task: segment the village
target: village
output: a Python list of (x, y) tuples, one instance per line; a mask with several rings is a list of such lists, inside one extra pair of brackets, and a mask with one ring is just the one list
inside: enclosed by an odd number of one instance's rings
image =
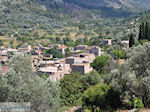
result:
[[(82, 75), (86, 74), (92, 71), (93, 69), (90, 65), (91, 62), (98, 56), (104, 55), (106, 54), (103, 49), (106, 45), (112, 46), (112, 39), (104, 39), (103, 42), (103, 48), (98, 47), (100, 46), (95, 46), (79, 45), (74, 48), (69, 48), (70, 51), (69, 56), (65, 56), (64, 58), (53, 58), (53, 56), (54, 55), (45, 53), (42, 51), (54, 48), (56, 48), (60, 53), (65, 54), (65, 52), (68, 47), (64, 45), (56, 44), (51, 44), (47, 46), (49, 47), (44, 47), (41, 45), (34, 46), (33, 49), (30, 45), (28, 46), (22, 46), (19, 48), (18, 49), (6, 48), (2, 46), (0, 48), (0, 60), (2, 73), (5, 74), (9, 69), (8, 65), (7, 64), (7, 60), (11, 58), (14, 54), (25, 53), (29, 54), (31, 56), (33, 68), (34, 68), (34, 72), (38, 75), (43, 74), (41, 73), (46, 74), (50, 77), (55, 81), (62, 79), (64, 76), (69, 74), (72, 72), (76, 73), (80, 73)], [(123, 47), (122, 50), (127, 50), (125, 49), (129, 48), (129, 41), (122, 41), (126, 46), (127, 47)]]

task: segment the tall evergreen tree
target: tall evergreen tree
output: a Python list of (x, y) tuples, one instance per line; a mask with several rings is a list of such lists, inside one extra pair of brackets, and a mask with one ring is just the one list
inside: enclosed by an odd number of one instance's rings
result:
[(150, 40), (150, 26), (148, 22), (146, 22), (145, 29), (145, 36), (146, 40)]
[(148, 22), (146, 22), (145, 27), (145, 39), (148, 40), (148, 33), (149, 27), (148, 29), (149, 25), (148, 27)]
[(141, 28), (141, 37), (142, 41), (144, 39), (146, 39), (145, 36), (145, 25), (146, 24), (142, 23)]
[(129, 47), (131, 47), (135, 44), (134, 35), (132, 34), (131, 33), (129, 43)]
[(140, 25), (139, 34), (138, 40), (140, 40), (138, 41), (142, 40), (142, 25)]

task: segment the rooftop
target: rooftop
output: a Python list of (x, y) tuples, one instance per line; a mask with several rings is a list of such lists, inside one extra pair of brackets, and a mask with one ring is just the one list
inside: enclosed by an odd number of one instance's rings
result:
[(68, 47), (64, 45), (61, 46), (60, 46), (56, 49), (66, 49)]
[(50, 66), (48, 67), (42, 67), (37, 71), (44, 72), (57, 72), (57, 70), (58, 72), (57, 67), (54, 67)]
[(85, 66), (90, 64), (88, 63), (76, 63), (72, 64), (72, 66)]

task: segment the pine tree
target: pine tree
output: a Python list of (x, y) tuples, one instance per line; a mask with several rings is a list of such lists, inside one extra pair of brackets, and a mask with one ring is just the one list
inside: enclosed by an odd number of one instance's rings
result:
[(129, 43), (129, 47), (131, 47), (135, 44), (134, 35), (132, 34), (131, 33)]

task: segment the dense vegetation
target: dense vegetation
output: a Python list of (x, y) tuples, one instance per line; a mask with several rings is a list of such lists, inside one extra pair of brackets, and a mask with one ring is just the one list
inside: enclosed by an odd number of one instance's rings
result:
[[(128, 35), (127, 29), (131, 29), (136, 26), (130, 24), (133, 18), (129, 19), (120, 18), (114, 16), (119, 16), (126, 15), (119, 10), (111, 8), (90, 9), (84, 8), (79, 7), (74, 4), (67, 3), (63, 4), (52, 3), (53, 0), (47, 1), (48, 0), (43, 1), (39, 0), (35, 1), (36, 0), (24, 1), (12, 1), (10, 2), (2, 0), (1, 5), (0, 21), (0, 34), (2, 43), (0, 45), (9, 46), (17, 48), (24, 44), (27, 45), (32, 45), (41, 44), (46, 45), (50, 43), (59, 43), (64, 44), (68, 46), (72, 46), (77, 45), (79, 41), (83, 43), (89, 44), (87, 40), (91, 41), (92, 45), (97, 45), (101, 44), (100, 35), (107, 37), (119, 38), (123, 38)], [(76, 44), (74, 44), (76, 40), (78, 40)], [(67, 39), (71, 39), (70, 41)]]
[[(127, 58), (125, 63), (121, 65), (116, 64), (118, 63), (112, 63), (115, 64), (115, 69), (111, 68), (108, 72), (108, 65), (110, 64), (106, 64), (111, 58), (111, 56), (103, 56), (98, 57), (93, 61), (92, 66), (99, 66), (98, 62), (102, 64), (100, 66), (104, 69), (98, 69), (99, 71), (94, 70), (90, 73), (83, 76), (73, 73), (64, 77), (65, 78), (60, 80), (60, 88), (57, 82), (54, 82), (49, 79), (39, 77), (33, 73), (29, 56), (25, 55), (14, 55), (12, 59), (8, 62), (10, 69), (5, 75), (0, 74), (0, 80), (1, 84), (0, 88), (1, 94), (0, 100), (4, 102), (6, 101), (17, 102), (23, 101), (26, 102), (31, 102), (31, 109), (34, 111), (41, 111), (50, 110), (50, 112), (54, 112), (58, 111), (63, 107), (81, 106), (82, 104), (82, 109), (91, 111), (92, 112), (97, 111), (99, 112), (103, 110), (111, 111), (115, 110), (119, 108), (124, 108), (129, 109), (134, 107), (137, 108), (150, 107), (150, 97), (149, 82), (150, 77), (149, 72), (150, 67), (149, 64), (150, 53), (149, 51), (150, 47), (150, 43), (144, 43), (143, 45), (139, 45), (136, 47), (133, 46), (127, 54), (126, 58)], [(104, 58), (101, 63), (101, 58)]]
[(27, 55), (22, 55), (14, 55), (12, 59), (9, 60), (8, 64), (10, 68), (8, 72), (4, 75), (3, 75), (1, 71), (0, 76), (0, 101), (3, 102), (30, 102), (31, 106), (31, 111), (34, 112), (39, 112), (43, 111), (50, 112), (58, 112), (61, 110), (60, 105), (60, 88), (58, 83), (54, 82), (49, 79), (44, 80), (46, 79), (41, 78), (33, 73), (31, 60), (29, 56)]
[[(129, 16), (132, 12), (105, 7), (98, 7), (87, 5), (83, 0), (81, 4), (78, 4), (78, 0), (74, 1), (64, 0), (68, 3), (73, 3), (71, 6), (66, 3), (62, 5), (56, 2), (49, 2), (46, 0), (29, 0), (25, 1), (13, 2), (2, 1), (0, 5), (0, 46), (9, 46), (17, 48), (24, 44), (27, 45), (35, 45), (39, 43), (45, 47), (52, 43), (63, 44), (69, 47), (74, 47), (78, 45), (83, 44), (90, 46), (98, 46), (103, 47), (103, 39), (107, 38), (112, 39), (112, 46), (105, 46), (103, 51), (108, 55), (102, 55), (98, 57), (89, 65), (95, 70), (83, 76), (79, 74), (73, 73), (64, 77), (64, 78), (57, 82), (50, 80), (46, 74), (40, 74), (40, 76), (33, 73), (30, 56), (25, 54), (17, 55), (13, 54), (13, 58), (8, 61), (9, 71), (4, 75), (0, 71), (0, 102), (31, 102), (31, 111), (36, 112), (57, 112), (62, 111), (62, 108), (68, 107), (70, 108), (74, 106), (80, 106), (82, 110), (89, 112), (114, 111), (118, 109), (128, 109), (137, 108), (137, 109), (150, 107), (150, 33), (150, 13), (149, 11), (145, 13), (141, 17), (133, 15), (127, 18), (117, 18), (120, 17)], [(43, 51), (47, 54), (52, 54), (54, 58), (64, 58), (63, 54), (59, 52), (55, 47), (49, 50)], [(129, 48), (125, 52), (122, 48), (126, 46), (120, 42), (123, 40), (129, 40)], [(70, 50), (66, 49), (65, 57), (70, 55)], [(118, 63), (121, 59), (125, 60), (123, 64)]]
[[(145, 43), (145, 44), (134, 47), (126, 54), (127, 56), (126, 62), (124, 64), (118, 65), (117, 62), (114, 70), (114, 68), (108, 71), (108, 65), (110, 64), (106, 64), (110, 58), (104, 56), (98, 57), (93, 61), (92, 65), (99, 67), (104, 69), (100, 69), (94, 68), (96, 69), (92, 72), (83, 76), (78, 75), (80, 74), (71, 74), (62, 79), (60, 83), (61, 87), (63, 88), (61, 92), (62, 106), (69, 106), (69, 107), (82, 105), (83, 109), (87, 110), (87, 109), (92, 112), (97, 111), (97, 112), (101, 112), (102, 110), (111, 111), (115, 110), (119, 108), (131, 109), (132, 108), (137, 108), (137, 109), (145, 107), (150, 107), (150, 102), (149, 97), (150, 99), (149, 93), (150, 95), (149, 82), (150, 77), (149, 72), (150, 67), (149, 64), (150, 53), (149, 51), (150, 47), (150, 43)], [(94, 71), (98, 69), (98, 72)], [(102, 58), (103, 60), (100, 59)], [(103, 72), (106, 71), (108, 72)]]

